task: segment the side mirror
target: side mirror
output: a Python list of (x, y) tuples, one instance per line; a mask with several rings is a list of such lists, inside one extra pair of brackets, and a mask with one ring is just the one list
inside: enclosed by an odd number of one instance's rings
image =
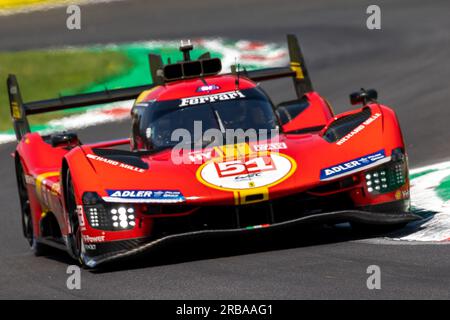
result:
[(63, 133), (59, 133), (51, 134), (49, 137), (49, 142), (51, 143), (52, 147), (64, 146), (68, 146), (68, 147), (77, 145), (81, 144), (76, 133), (68, 132), (61, 132)]
[(355, 105), (360, 103), (365, 104), (366, 104), (370, 101), (376, 101), (378, 97), (378, 92), (374, 89), (370, 89), (366, 90), (362, 88), (360, 91), (356, 92), (350, 94), (350, 101), (352, 105)]

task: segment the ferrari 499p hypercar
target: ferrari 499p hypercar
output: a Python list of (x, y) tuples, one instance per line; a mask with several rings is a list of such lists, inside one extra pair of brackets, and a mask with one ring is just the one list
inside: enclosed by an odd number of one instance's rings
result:
[[(86, 267), (96, 267), (104, 263), (142, 253), (166, 240), (183, 237), (196, 237), (214, 233), (249, 233), (306, 223), (332, 223), (349, 222), (355, 225), (385, 225), (398, 226), (418, 218), (409, 211), (410, 202), (407, 157), (398, 119), (392, 109), (377, 102), (376, 90), (362, 90), (350, 95), (351, 104), (361, 104), (357, 109), (335, 115), (328, 102), (314, 90), (296, 36), (288, 35), (290, 66), (248, 71), (233, 67), (230, 73), (221, 73), (221, 60), (206, 53), (194, 61), (190, 56), (191, 44), (181, 44), (180, 62), (164, 64), (160, 55), (149, 54), (150, 70), (153, 84), (32, 102), (23, 103), (16, 77), (10, 74), (7, 81), (12, 119), (18, 142), (14, 155), (24, 234), (35, 253), (40, 254), (48, 246), (62, 248)], [(47, 112), (135, 99), (131, 112), (131, 138), (87, 144), (82, 143), (75, 132), (65, 132), (43, 135), (31, 131), (26, 116)], [(291, 77), (297, 98), (274, 105), (258, 82)]]

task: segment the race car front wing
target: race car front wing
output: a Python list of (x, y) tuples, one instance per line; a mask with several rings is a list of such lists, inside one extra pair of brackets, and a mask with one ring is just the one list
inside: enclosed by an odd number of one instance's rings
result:
[(150, 252), (164, 244), (165, 245), (181, 240), (196, 239), (213, 235), (227, 235), (231, 236), (237, 234), (257, 232), (262, 232), (309, 224), (319, 224), (321, 223), (334, 224), (345, 222), (350, 222), (375, 225), (393, 225), (407, 223), (421, 219), (421, 217), (415, 214), (407, 212), (376, 212), (357, 210), (344, 210), (310, 215), (287, 221), (270, 224), (257, 225), (231, 229), (216, 229), (200, 230), (168, 235), (158, 238), (148, 238), (119, 241), (115, 241), (99, 244), (102, 249), (96, 256), (88, 254), (89, 250), (85, 250), (83, 257), (85, 265), (90, 268), (97, 268), (110, 262), (124, 259)]

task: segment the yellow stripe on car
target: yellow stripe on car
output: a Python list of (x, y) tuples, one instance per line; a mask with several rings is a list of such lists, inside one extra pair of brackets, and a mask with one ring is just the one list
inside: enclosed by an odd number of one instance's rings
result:
[(59, 176), (60, 174), (59, 172), (55, 171), (53, 172), (48, 172), (40, 174), (36, 177), (36, 191), (39, 196), (41, 195), (42, 188), (42, 184), (45, 179), (51, 177)]
[(254, 152), (250, 149), (250, 146), (246, 143), (239, 143), (235, 144), (232, 144), (220, 146), (216, 146), (215, 148), (217, 152), (217, 153), (222, 155), (221, 159), (235, 159), (246, 156), (250, 155)]
[(159, 87), (160, 86), (157, 86), (148, 90), (143, 91), (138, 97), (136, 100), (136, 104), (141, 102), (153, 91)]

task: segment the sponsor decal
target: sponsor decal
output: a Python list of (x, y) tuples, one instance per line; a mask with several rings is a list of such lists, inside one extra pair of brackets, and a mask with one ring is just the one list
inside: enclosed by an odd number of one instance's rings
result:
[(96, 244), (84, 244), (84, 248), (87, 250), (89, 250), (93, 251), (97, 249), (97, 248)]
[(145, 172), (145, 169), (140, 168), (130, 165), (122, 163), (121, 162), (105, 158), (92, 154), (87, 154), (86, 157), (93, 160), (106, 163), (110, 165), (115, 166), (132, 171), (136, 172), (141, 173)]
[(296, 169), (296, 164), (294, 160), (286, 155), (274, 153), (269, 154), (249, 157), (249, 156), (244, 157), (227, 161), (213, 160), (206, 163), (200, 167), (197, 172), (197, 177), (200, 182), (210, 187), (222, 190), (227, 190), (232, 191), (237, 190), (254, 189), (263, 187), (267, 188), (283, 181), (293, 174)]
[(218, 149), (212, 148), (214, 149), (198, 150), (192, 151), (188, 153), (188, 157), (191, 162), (194, 163), (202, 163), (206, 160), (210, 160), (214, 157), (218, 157), (217, 150)]
[(250, 155), (256, 155), (258, 154), (252, 151), (247, 143), (239, 143), (235, 144), (231, 144), (219, 146), (216, 146), (213, 148), (202, 150), (197, 150), (189, 152), (188, 155), (189, 160), (193, 163), (203, 163), (204, 161), (221, 159), (230, 158), (234, 159), (245, 156)]
[(349, 174), (354, 172), (359, 171), (364, 168), (364, 169), (390, 161), (390, 157), (386, 157), (384, 149), (368, 155), (335, 165), (327, 168), (322, 169), (320, 173), (320, 180), (327, 180)]
[(88, 235), (83, 235), (82, 237), (84, 242), (89, 243), (97, 243), (104, 242), (106, 237), (104, 235), (100, 236), (96, 236), (92, 237)]
[(177, 190), (106, 190), (109, 197), (104, 197), (104, 200), (108, 201), (117, 202), (150, 202), (159, 203), (170, 202), (168, 203), (176, 202), (180, 202), (185, 201), (185, 199), (181, 192)]
[(304, 75), (303, 71), (299, 62), (291, 62), (290, 65), (291, 69), (296, 73), (296, 79), (302, 80), (303, 78), (304, 80)]
[(271, 156), (262, 156), (260, 157), (252, 158), (248, 160), (241, 159), (230, 161), (215, 163), (214, 164), (219, 177), (236, 176), (238, 177), (244, 173), (249, 173), (244, 176), (248, 176), (255, 173), (258, 174), (261, 172), (266, 171), (277, 170), (273, 160)]
[(35, 180), (33, 176), (29, 175), (25, 175), (27, 174), (24, 175), (26, 184), (35, 185)]
[(374, 114), (353, 130), (335, 143), (338, 145), (342, 145), (343, 144), (354, 136), (358, 134), (359, 132), (363, 131), (366, 127), (372, 123), (381, 116), (381, 113), (376, 113)]
[(196, 92), (208, 92), (218, 90), (221, 88), (219, 86), (214, 84), (209, 84), (211, 85), (205, 85), (201, 86), (196, 89)]
[(287, 149), (287, 147), (286, 143), (282, 142), (278, 142), (276, 143), (260, 144), (252, 145), (252, 149), (257, 152), (272, 151)]
[(12, 103), (11, 101), (12, 114), (14, 119), (16, 120), (20, 120), (22, 116), (20, 107), (19, 106), (17, 102), (13, 101)]
[(184, 98), (181, 99), (181, 103), (178, 105), (181, 107), (189, 106), (207, 103), (211, 103), (219, 101), (230, 100), (236, 99), (245, 98), (245, 96), (241, 91), (237, 90), (236, 91), (232, 91), (220, 93), (209, 95), (200, 96)]
[(85, 221), (84, 217), (83, 206), (78, 204), (76, 209), (79, 222), (79, 226), (83, 228), (85, 227)]

